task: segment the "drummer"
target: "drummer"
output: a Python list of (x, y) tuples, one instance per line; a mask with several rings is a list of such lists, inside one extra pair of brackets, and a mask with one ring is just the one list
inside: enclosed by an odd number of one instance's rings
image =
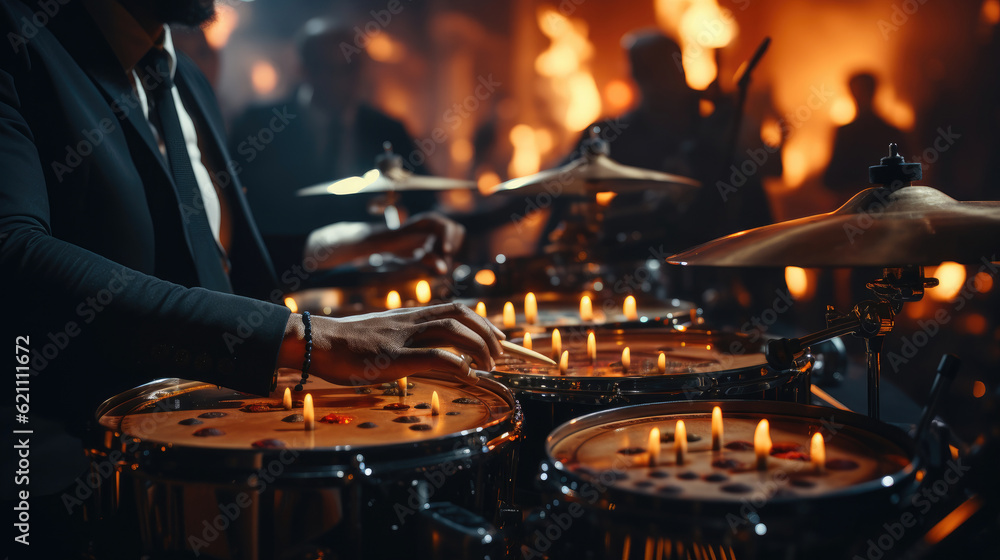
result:
[[(269, 394), (279, 368), (308, 369), (309, 374), (341, 384), (371, 384), (430, 369), (466, 376), (470, 367), (461, 357), (440, 347), (455, 347), (485, 369), (500, 352), (501, 333), (467, 308), (450, 304), (342, 319), (296, 315), (280, 304), (284, 292), (295, 289), (317, 266), (311, 261), (275, 274), (245, 202), (239, 178), (226, 172), (234, 163), (218, 140), (223, 137), (221, 118), (208, 84), (189, 59), (174, 52), (168, 23), (196, 25), (213, 16), (214, 3), (195, 0), (90, 0), (64, 4), (46, 25), (13, 48), (0, 48), (0, 156), (0, 286), (7, 302), (3, 319), (4, 341), (17, 344), (18, 366), (29, 366), (31, 375), (19, 379), (30, 391), (30, 407), (19, 427), (30, 430), (32, 514), (43, 508), (42, 494), (50, 493), (53, 511), (60, 511), (59, 493), (70, 489), (86, 467), (80, 437), (102, 399), (159, 377), (179, 377), (210, 382), (253, 394)], [(455, 251), (462, 238), (461, 228), (442, 218), (432, 218), (391, 241), (405, 249), (432, 247), (441, 257)], [(20, 22), (33, 18), (31, 5), (5, 1), (0, 4), (0, 26), (5, 37), (20, 37)], [(36, 543), (52, 536), (39, 522), (31, 536)], [(354, 253), (379, 250), (359, 235)], [(331, 259), (346, 244), (330, 246)]]

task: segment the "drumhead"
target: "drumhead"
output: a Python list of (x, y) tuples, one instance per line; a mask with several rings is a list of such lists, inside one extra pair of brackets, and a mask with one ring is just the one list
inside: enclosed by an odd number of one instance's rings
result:
[[(805, 355), (787, 370), (776, 370), (767, 365), (762, 341), (753, 341), (746, 335), (705, 331), (685, 331), (655, 326), (559, 330), (563, 349), (568, 351), (569, 366), (564, 373), (556, 366), (530, 363), (518, 357), (506, 356), (499, 360), (493, 374), (494, 378), (515, 390), (569, 397), (593, 393), (612, 395), (686, 395), (692, 398), (708, 393), (730, 396), (755, 393), (775, 388), (808, 371), (811, 366), (811, 356)], [(552, 334), (532, 335), (532, 349), (546, 355), (552, 355)], [(588, 332), (594, 332), (597, 346), (597, 358), (593, 361), (587, 356), (586, 343)], [(630, 362), (627, 369), (622, 362), (622, 350), (627, 346), (630, 351)], [(665, 369), (661, 371), (658, 362), (660, 352), (664, 355)]]

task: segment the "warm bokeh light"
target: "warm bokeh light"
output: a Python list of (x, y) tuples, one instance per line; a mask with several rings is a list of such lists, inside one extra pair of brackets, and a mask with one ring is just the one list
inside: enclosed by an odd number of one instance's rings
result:
[(814, 283), (811, 280), (809, 271), (799, 267), (794, 267), (790, 266), (785, 268), (785, 279), (789, 292), (793, 299), (800, 301), (807, 300), (811, 298), (815, 289)]
[(400, 308), (402, 304), (400, 295), (398, 291), (392, 290), (387, 294), (386, 301), (386, 308), (390, 310)]
[(596, 193), (596, 202), (602, 206), (606, 206), (610, 204), (617, 195), (617, 193), (608, 191), (606, 192), (602, 192)]
[(926, 271), (926, 276), (938, 279), (939, 285), (933, 288), (928, 288), (925, 293), (932, 299), (938, 301), (951, 301), (959, 294), (966, 279), (966, 272), (964, 266), (954, 262), (947, 261), (936, 267), (928, 267)]
[(976, 398), (980, 398), (984, 396), (986, 392), (986, 386), (982, 381), (976, 380), (973, 385), (973, 396)]
[(476, 272), (474, 277), (475, 281), (481, 285), (488, 286), (493, 284), (496, 280), (495, 274), (492, 270), (486, 269), (482, 269)]
[(450, 145), (450, 154), (453, 162), (461, 164), (468, 163), (472, 159), (474, 150), (470, 140), (463, 138), (458, 138)]
[(715, 103), (710, 100), (706, 99), (700, 99), (699, 102), (699, 113), (701, 117), (706, 118), (710, 116), (714, 113), (715, 109)]
[(830, 117), (833, 123), (838, 126), (842, 126), (848, 124), (854, 120), (857, 114), (857, 109), (853, 100), (847, 96), (839, 96), (831, 102), (830, 111)]
[(698, 90), (704, 90), (717, 78), (718, 70), (715, 59), (715, 49), (721, 48), (729, 44), (737, 34), (738, 27), (731, 11), (720, 7), (716, 0), (691, 0), (684, 2), (673, 0), (656, 0), (654, 5), (658, 24), (665, 33), (677, 40), (682, 50), (682, 62), (689, 87)]
[(783, 141), (781, 126), (778, 120), (772, 117), (766, 117), (762, 123), (760, 133), (761, 140), (769, 147), (775, 148), (781, 145)]
[(604, 88), (604, 98), (607, 109), (613, 112), (621, 112), (631, 106), (635, 97), (632, 87), (628, 82), (620, 79), (616, 79), (608, 82)]
[(479, 174), (477, 181), (477, 187), (481, 194), (486, 195), (490, 194), (493, 188), (501, 182), (500, 177), (493, 171), (488, 170)]
[(262, 96), (267, 95), (273, 92), (277, 86), (278, 80), (278, 75), (274, 66), (269, 61), (259, 60), (254, 63), (251, 68), (251, 83), (255, 93)]
[(415, 289), (416, 300), (421, 304), (425, 304), (429, 303), (432, 297), (431, 289), (429, 283), (425, 280), (421, 280), (417, 282)]
[(993, 278), (988, 272), (978, 272), (974, 278), (974, 288), (980, 293), (987, 293), (993, 288)]
[(541, 163), (539, 151), (534, 130), (531, 126), (522, 123), (514, 126), (510, 131), (509, 138), (514, 150), (508, 169), (509, 177), (521, 177), (533, 174), (539, 171)]
[(539, 75), (548, 79), (554, 97), (551, 107), (560, 114), (555, 115), (567, 131), (580, 131), (601, 116), (601, 96), (589, 67), (589, 63), (595, 51), (588, 38), (588, 26), (584, 20), (565, 16), (553, 6), (543, 6), (538, 9), (537, 16), (538, 27), (551, 42), (550, 46), (535, 59), (534, 69)]
[(985, 0), (982, 5), (980, 13), (981, 18), (986, 24), (995, 25), (1000, 22), (1000, 0)]
[(287, 297), (284, 299), (284, 303), (287, 308), (291, 310), (292, 313), (298, 313), (298, 308), (297, 303), (295, 299), (291, 297)]
[(225, 47), (232, 32), (237, 26), (239, 22), (239, 15), (234, 7), (221, 3), (217, 3), (215, 7), (216, 14), (212, 21), (204, 28), (205, 37), (208, 44), (215, 50), (220, 50)]
[(395, 40), (385, 32), (378, 32), (371, 35), (366, 46), (366, 51), (370, 58), (375, 61), (385, 63), (393, 63), (400, 62), (404, 57), (405, 53), (403, 45)]

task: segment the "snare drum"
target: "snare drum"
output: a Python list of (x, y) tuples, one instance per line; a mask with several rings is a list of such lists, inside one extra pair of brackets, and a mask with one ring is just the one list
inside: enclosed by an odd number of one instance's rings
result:
[[(595, 558), (850, 558), (871, 531), (877, 533), (916, 484), (918, 465), (912, 440), (901, 430), (851, 412), (794, 403), (747, 401), (711, 401), (638, 405), (587, 415), (559, 427), (548, 437), (539, 477), (549, 503), (544, 515), (536, 517), (525, 546), (536, 551), (540, 545), (555, 552), (552, 557)], [(758, 421), (769, 419), (771, 445), (764, 470), (758, 467), (752, 441)], [(823, 471), (817, 471), (810, 454), (810, 437), (819, 431), (826, 438)], [(688, 445), (683, 464), (677, 462), (673, 436), (678, 419), (686, 423)], [(711, 410), (715, 405), (721, 407), (724, 426), (720, 451), (712, 450)], [(651, 458), (649, 447), (651, 427), (660, 430), (660, 452)]]
[[(154, 382), (106, 403), (97, 414), (107, 438), (125, 458), (120, 471), (134, 486), (144, 548), (155, 557), (188, 557), (235, 559), (373, 556), (407, 554), (430, 537), (428, 517), (463, 511), (457, 518), (499, 522), (501, 508), (511, 503), (514, 444), (520, 435), (521, 413), (509, 389), (488, 379), (473, 385), (446, 375), (426, 374), (409, 377), (408, 395), (400, 397), (396, 386), (351, 388), (335, 386), (312, 377), (305, 388), (315, 401), (316, 430), (304, 430), (302, 393), (295, 393), (290, 411), (282, 405), (282, 392), (298, 379), (282, 376), (276, 393), (265, 399), (202, 383), (173, 379)], [(440, 415), (431, 415), (430, 403), (435, 390), (442, 404)], [(488, 527), (470, 532), (489, 543), (492, 534)]]
[[(562, 349), (568, 351), (568, 368), (562, 374), (558, 367), (528, 363), (519, 358), (504, 356), (498, 362), (492, 377), (515, 391), (527, 420), (519, 465), (519, 489), (528, 491), (533, 487), (531, 480), (543, 455), (544, 439), (555, 427), (576, 417), (617, 406), (644, 403), (701, 399), (757, 399), (808, 402), (811, 356), (805, 355), (787, 370), (775, 370), (766, 364), (762, 342), (752, 342), (748, 336), (700, 331), (680, 331), (663, 327), (651, 327), (559, 329)], [(532, 349), (546, 355), (553, 355), (551, 333), (532, 337)], [(587, 337), (592, 331), (596, 342), (596, 361), (587, 355)], [(630, 362), (627, 368), (622, 364), (622, 351), (627, 345), (630, 352)], [(521, 495), (522, 501), (531, 502), (534, 497)], [(660, 353), (665, 367), (660, 369)]]

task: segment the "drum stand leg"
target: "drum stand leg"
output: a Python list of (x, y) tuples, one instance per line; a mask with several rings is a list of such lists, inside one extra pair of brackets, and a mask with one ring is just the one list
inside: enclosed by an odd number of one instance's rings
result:
[(867, 371), (868, 381), (868, 416), (877, 421), (880, 417), (879, 382), (880, 376), (881, 356), (885, 335), (879, 335), (865, 339), (866, 345)]

